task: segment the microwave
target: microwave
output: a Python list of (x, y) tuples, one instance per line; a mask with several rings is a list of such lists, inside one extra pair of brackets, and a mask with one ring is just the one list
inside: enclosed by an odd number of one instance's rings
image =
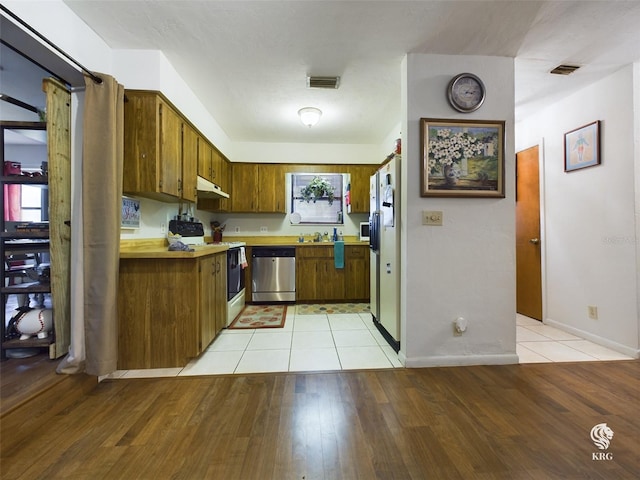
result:
[(359, 226), (359, 235), (360, 241), (369, 241), (370, 237), (370, 227), (369, 222), (361, 222)]

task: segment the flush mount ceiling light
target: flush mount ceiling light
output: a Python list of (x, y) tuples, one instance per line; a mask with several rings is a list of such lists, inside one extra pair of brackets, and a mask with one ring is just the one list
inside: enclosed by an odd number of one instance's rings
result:
[(311, 127), (318, 123), (319, 120), (322, 115), (322, 111), (320, 109), (313, 107), (304, 107), (299, 110), (298, 113), (303, 124), (309, 127)]

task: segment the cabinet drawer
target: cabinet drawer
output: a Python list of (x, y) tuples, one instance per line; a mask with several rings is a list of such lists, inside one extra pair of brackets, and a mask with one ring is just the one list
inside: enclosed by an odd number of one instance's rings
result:
[(322, 246), (312, 246), (296, 247), (296, 257), (301, 258), (334, 258), (334, 251), (333, 246), (328, 246), (324, 245)]
[(345, 254), (348, 258), (352, 259), (361, 258), (367, 258), (369, 249), (368, 246), (345, 246)]

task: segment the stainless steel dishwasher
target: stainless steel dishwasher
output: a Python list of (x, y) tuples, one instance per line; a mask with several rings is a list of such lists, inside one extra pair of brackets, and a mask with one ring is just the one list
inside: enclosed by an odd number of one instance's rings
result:
[(296, 298), (295, 247), (252, 247), (252, 302), (294, 302)]

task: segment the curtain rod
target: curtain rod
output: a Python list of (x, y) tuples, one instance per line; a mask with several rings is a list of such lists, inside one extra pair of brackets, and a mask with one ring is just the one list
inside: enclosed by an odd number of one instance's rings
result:
[(71, 63), (78, 67), (92, 79), (95, 83), (100, 84), (102, 83), (102, 79), (89, 70), (41, 34), (9, 10), (4, 6), (0, 4), (0, 9), (14, 20), (16, 21), (30, 32), (48, 45), (67, 59)]

